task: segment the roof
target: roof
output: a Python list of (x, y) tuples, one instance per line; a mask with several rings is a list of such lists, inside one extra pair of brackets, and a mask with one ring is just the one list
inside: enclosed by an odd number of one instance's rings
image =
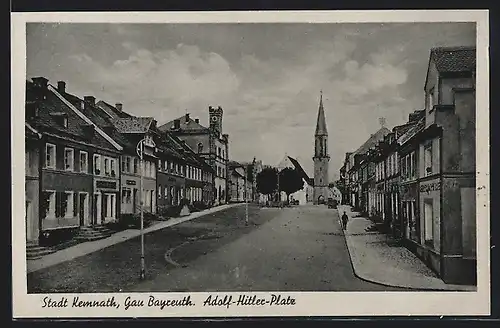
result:
[(118, 110), (117, 108), (104, 101), (100, 100), (101, 101), (98, 101), (96, 105), (99, 107), (107, 114), (112, 118), (116, 119), (117, 118), (122, 118), (129, 117), (133, 116), (123, 111)]
[(411, 126), (412, 127), (405, 132), (402, 136), (398, 138), (397, 142), (401, 145), (405, 144), (408, 141), (417, 133), (422, 130), (425, 126), (425, 117), (423, 117), (415, 124)]
[[(178, 118), (180, 125), (180, 129), (186, 131), (203, 131), (208, 129), (202, 125), (194, 120), (188, 115), (184, 115)], [(158, 127), (162, 131), (168, 131), (174, 128), (175, 120), (166, 123)]]
[(461, 46), (459, 47), (440, 47), (432, 48), (430, 58), (435, 62), (437, 70), (442, 73), (445, 72), (471, 72), (475, 70), (476, 66), (476, 47), (469, 47)]
[(322, 93), (321, 93), (317, 119), (317, 123), (315, 133), (315, 135), (328, 135), (326, 121), (324, 110), (322, 97)]
[(300, 164), (295, 158), (288, 156), (289, 160), (291, 161), (295, 168), (306, 182), (311, 186), (315, 185), (314, 184), (314, 180), (311, 178), (309, 178), (307, 174)]
[(349, 156), (355, 154), (362, 154), (369, 150), (369, 149), (373, 147), (388, 134), (391, 132), (390, 130), (385, 127), (383, 127), (369, 137), (367, 141), (360, 146), (355, 152), (349, 155)]
[(41, 134), (29, 124), (26, 121), (25, 123), (25, 137), (31, 139), (39, 139), (41, 138)]
[[(95, 146), (115, 151), (121, 147), (117, 144), (99, 128), (95, 129), (93, 133), (89, 138), (88, 132), (84, 131), (86, 126), (93, 125), (91, 121), (58, 93), (52, 85), (47, 85), (47, 88), (41, 87), (36, 87), (34, 83), (30, 81), (26, 81), (26, 104), (33, 104), (37, 106), (38, 110), (38, 114), (36, 118), (29, 119), (29, 125), (41, 133), (46, 133), (62, 137), (81, 142), (90, 143)], [(67, 120), (66, 127), (59, 122), (59, 117), (62, 113)]]
[(113, 121), (114, 125), (119, 132), (124, 134), (131, 133), (146, 133), (149, 129), (154, 119), (153, 117), (134, 117), (130, 116), (132, 117), (114, 119)]

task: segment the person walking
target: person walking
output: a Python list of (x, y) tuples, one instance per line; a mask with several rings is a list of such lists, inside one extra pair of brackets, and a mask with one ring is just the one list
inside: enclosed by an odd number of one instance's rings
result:
[(346, 230), (347, 225), (348, 221), (348, 217), (345, 211), (344, 210), (342, 217), (341, 216), (342, 225), (342, 229), (345, 230)]

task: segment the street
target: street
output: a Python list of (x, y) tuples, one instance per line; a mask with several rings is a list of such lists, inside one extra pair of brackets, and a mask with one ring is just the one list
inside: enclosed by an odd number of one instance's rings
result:
[(253, 205), (249, 206), (249, 226), (244, 223), (245, 206), (241, 205), (157, 231), (146, 235), (146, 281), (139, 281), (140, 263), (140, 246), (138, 237), (99, 251), (28, 275), (28, 292), (111, 292), (130, 291), (137, 292), (156, 291), (160, 292), (237, 291), (379, 291), (397, 289), (370, 283), (357, 278), (353, 272), (344, 237), (339, 224), (337, 211), (321, 206), (308, 205), (282, 209), (274, 208), (263, 208)]

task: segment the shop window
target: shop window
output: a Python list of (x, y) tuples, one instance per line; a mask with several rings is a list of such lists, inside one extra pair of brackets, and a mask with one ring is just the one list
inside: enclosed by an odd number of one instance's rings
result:
[(425, 226), (424, 235), (426, 244), (428, 244), (432, 245), (434, 237), (433, 234), (434, 234), (433, 223), (433, 200), (431, 199), (425, 199), (424, 202), (424, 228)]
[(47, 143), (46, 146), (46, 152), (45, 167), (55, 169), (56, 167), (56, 146), (52, 144)]

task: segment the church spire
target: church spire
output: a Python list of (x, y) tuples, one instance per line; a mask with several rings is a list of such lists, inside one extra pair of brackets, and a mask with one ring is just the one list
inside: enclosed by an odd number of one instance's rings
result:
[(323, 94), (321, 89), (320, 94), (320, 100), (318, 114), (317, 119), (317, 123), (315, 135), (328, 135), (326, 122), (323, 104), (323, 100), (322, 96)]

